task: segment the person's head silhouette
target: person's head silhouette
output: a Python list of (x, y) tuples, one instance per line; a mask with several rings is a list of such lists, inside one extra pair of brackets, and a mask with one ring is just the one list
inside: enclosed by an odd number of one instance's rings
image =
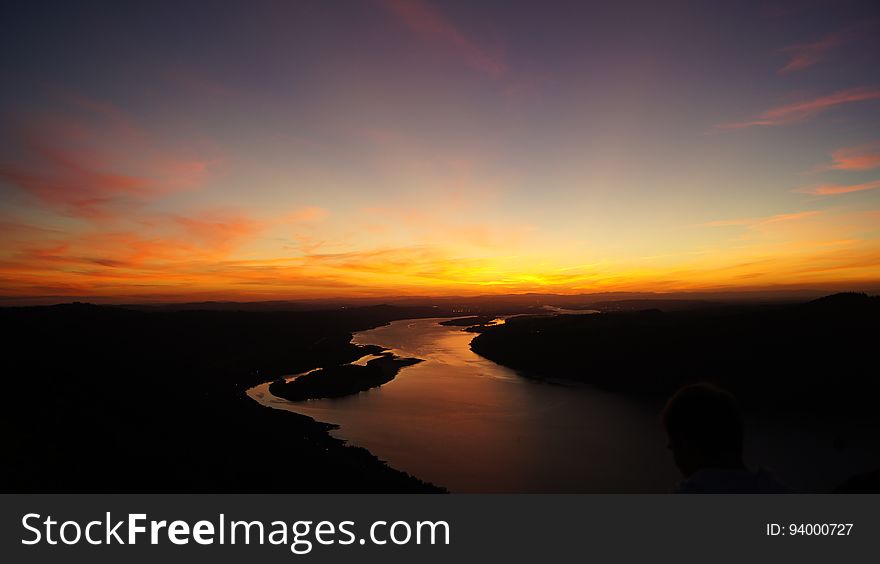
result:
[(662, 420), (668, 436), (670, 448), (677, 466), (686, 479), (703, 468), (743, 468), (743, 419), (733, 395), (710, 384), (692, 384), (684, 387), (677, 391), (666, 404), (662, 414)]

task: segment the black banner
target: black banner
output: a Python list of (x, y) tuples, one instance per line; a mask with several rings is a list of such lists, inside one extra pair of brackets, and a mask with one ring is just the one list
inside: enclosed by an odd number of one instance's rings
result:
[(200, 561), (227, 562), (333, 562), (355, 560), (370, 562), (441, 562), (458, 561), (525, 562), (648, 562), (874, 562), (880, 543), (880, 496), (759, 495), (463, 495), (441, 496), (394, 495), (2, 495), (2, 561), (7, 562), (169, 563)]

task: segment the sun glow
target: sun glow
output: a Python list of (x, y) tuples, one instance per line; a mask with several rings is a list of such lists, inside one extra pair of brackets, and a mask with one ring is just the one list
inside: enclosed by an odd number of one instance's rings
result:
[[(209, 56), (177, 37), (144, 53), (119, 44), (119, 57), (107, 59), (103, 41), (61, 41), (30, 50), (55, 54), (32, 63), (48, 81), (20, 74), (5, 98), (0, 153), (0, 297), (11, 304), (23, 298), (134, 300), (258, 299), (539, 292), (660, 291), (774, 287), (869, 288), (880, 286), (880, 165), (876, 113), (880, 99), (876, 64), (830, 74), (825, 61), (868, 50), (872, 36), (860, 28), (833, 30), (819, 37), (779, 36), (736, 14), (695, 13), (707, 31), (736, 24), (767, 37), (748, 45), (727, 45), (723, 33), (706, 35), (713, 54), (736, 50), (735, 60), (711, 59), (680, 44), (688, 29), (650, 25), (630, 35), (607, 34), (619, 15), (614, 7), (553, 22), (551, 37), (509, 14), (490, 17), (429, 2), (394, 1), (358, 6), (359, 19), (330, 8), (324, 13), (301, 13), (292, 5), (285, 26), (261, 19), (264, 31), (233, 57)], [(200, 45), (218, 45), (219, 30), (200, 29)], [(125, 29), (136, 36), (141, 28), (132, 20)], [(95, 76), (114, 77), (111, 89)]]

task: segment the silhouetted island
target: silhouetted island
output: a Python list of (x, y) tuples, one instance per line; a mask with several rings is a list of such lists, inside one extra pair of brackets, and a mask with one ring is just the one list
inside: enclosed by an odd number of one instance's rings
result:
[(269, 387), (269, 392), (276, 396), (292, 401), (298, 401), (310, 399), (333, 398), (346, 396), (380, 386), (394, 379), (400, 368), (418, 363), (422, 359), (412, 358), (399, 358), (390, 353), (383, 353), (380, 357), (369, 361), (364, 365), (347, 364), (320, 368), (301, 375), (289, 381), (284, 378), (274, 381)]
[(479, 333), (498, 324), (493, 322), (498, 319), (498, 315), (483, 315), (452, 319), (440, 322), (440, 325), (447, 326), (456, 326), (463, 327), (465, 332)]
[(455, 326), (468, 327), (487, 324), (497, 318), (494, 316), (472, 316), (468, 317), (462, 317), (446, 320), (438, 323), (443, 326)]

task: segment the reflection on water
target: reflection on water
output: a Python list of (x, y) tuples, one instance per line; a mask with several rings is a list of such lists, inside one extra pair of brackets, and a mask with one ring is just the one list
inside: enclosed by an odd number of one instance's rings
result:
[[(379, 388), (344, 398), (292, 403), (268, 394), (268, 383), (250, 389), (249, 396), (265, 405), (306, 414), (320, 421), (341, 425), (333, 434), (370, 451), (393, 466), (456, 492), (668, 492), (678, 479), (658, 421), (659, 406), (584, 387), (570, 387), (529, 380), (470, 351), (469, 344), (475, 334), (437, 324), (440, 319), (401, 320), (354, 336), (354, 343), (384, 346), (400, 356), (422, 358), (425, 362), (403, 368), (396, 379)], [(856, 420), (829, 420), (808, 414), (762, 415), (752, 413), (746, 417), (746, 460), (752, 467), (769, 467), (786, 483), (800, 491), (828, 491), (854, 473), (880, 467), (880, 429)], [(371, 359), (372, 355), (358, 360), (359, 365)]]
[(528, 380), (473, 353), (468, 346), (475, 334), (438, 325), (438, 319), (402, 320), (354, 335), (354, 343), (384, 346), (399, 356), (425, 359), (421, 363), (402, 369), (395, 380), (370, 391), (343, 398), (292, 403), (270, 395), (265, 384), (249, 391), (252, 398), (272, 407), (292, 410), (341, 427), (333, 434), (365, 448), (395, 467), (457, 492), (481, 492), (668, 491), (678, 479), (657, 421), (657, 406), (648, 406), (585, 387), (567, 387)]
[(350, 364), (361, 366), (366, 366), (366, 364), (372, 360), (382, 358), (384, 358), (380, 355), (369, 354), (364, 356)]

